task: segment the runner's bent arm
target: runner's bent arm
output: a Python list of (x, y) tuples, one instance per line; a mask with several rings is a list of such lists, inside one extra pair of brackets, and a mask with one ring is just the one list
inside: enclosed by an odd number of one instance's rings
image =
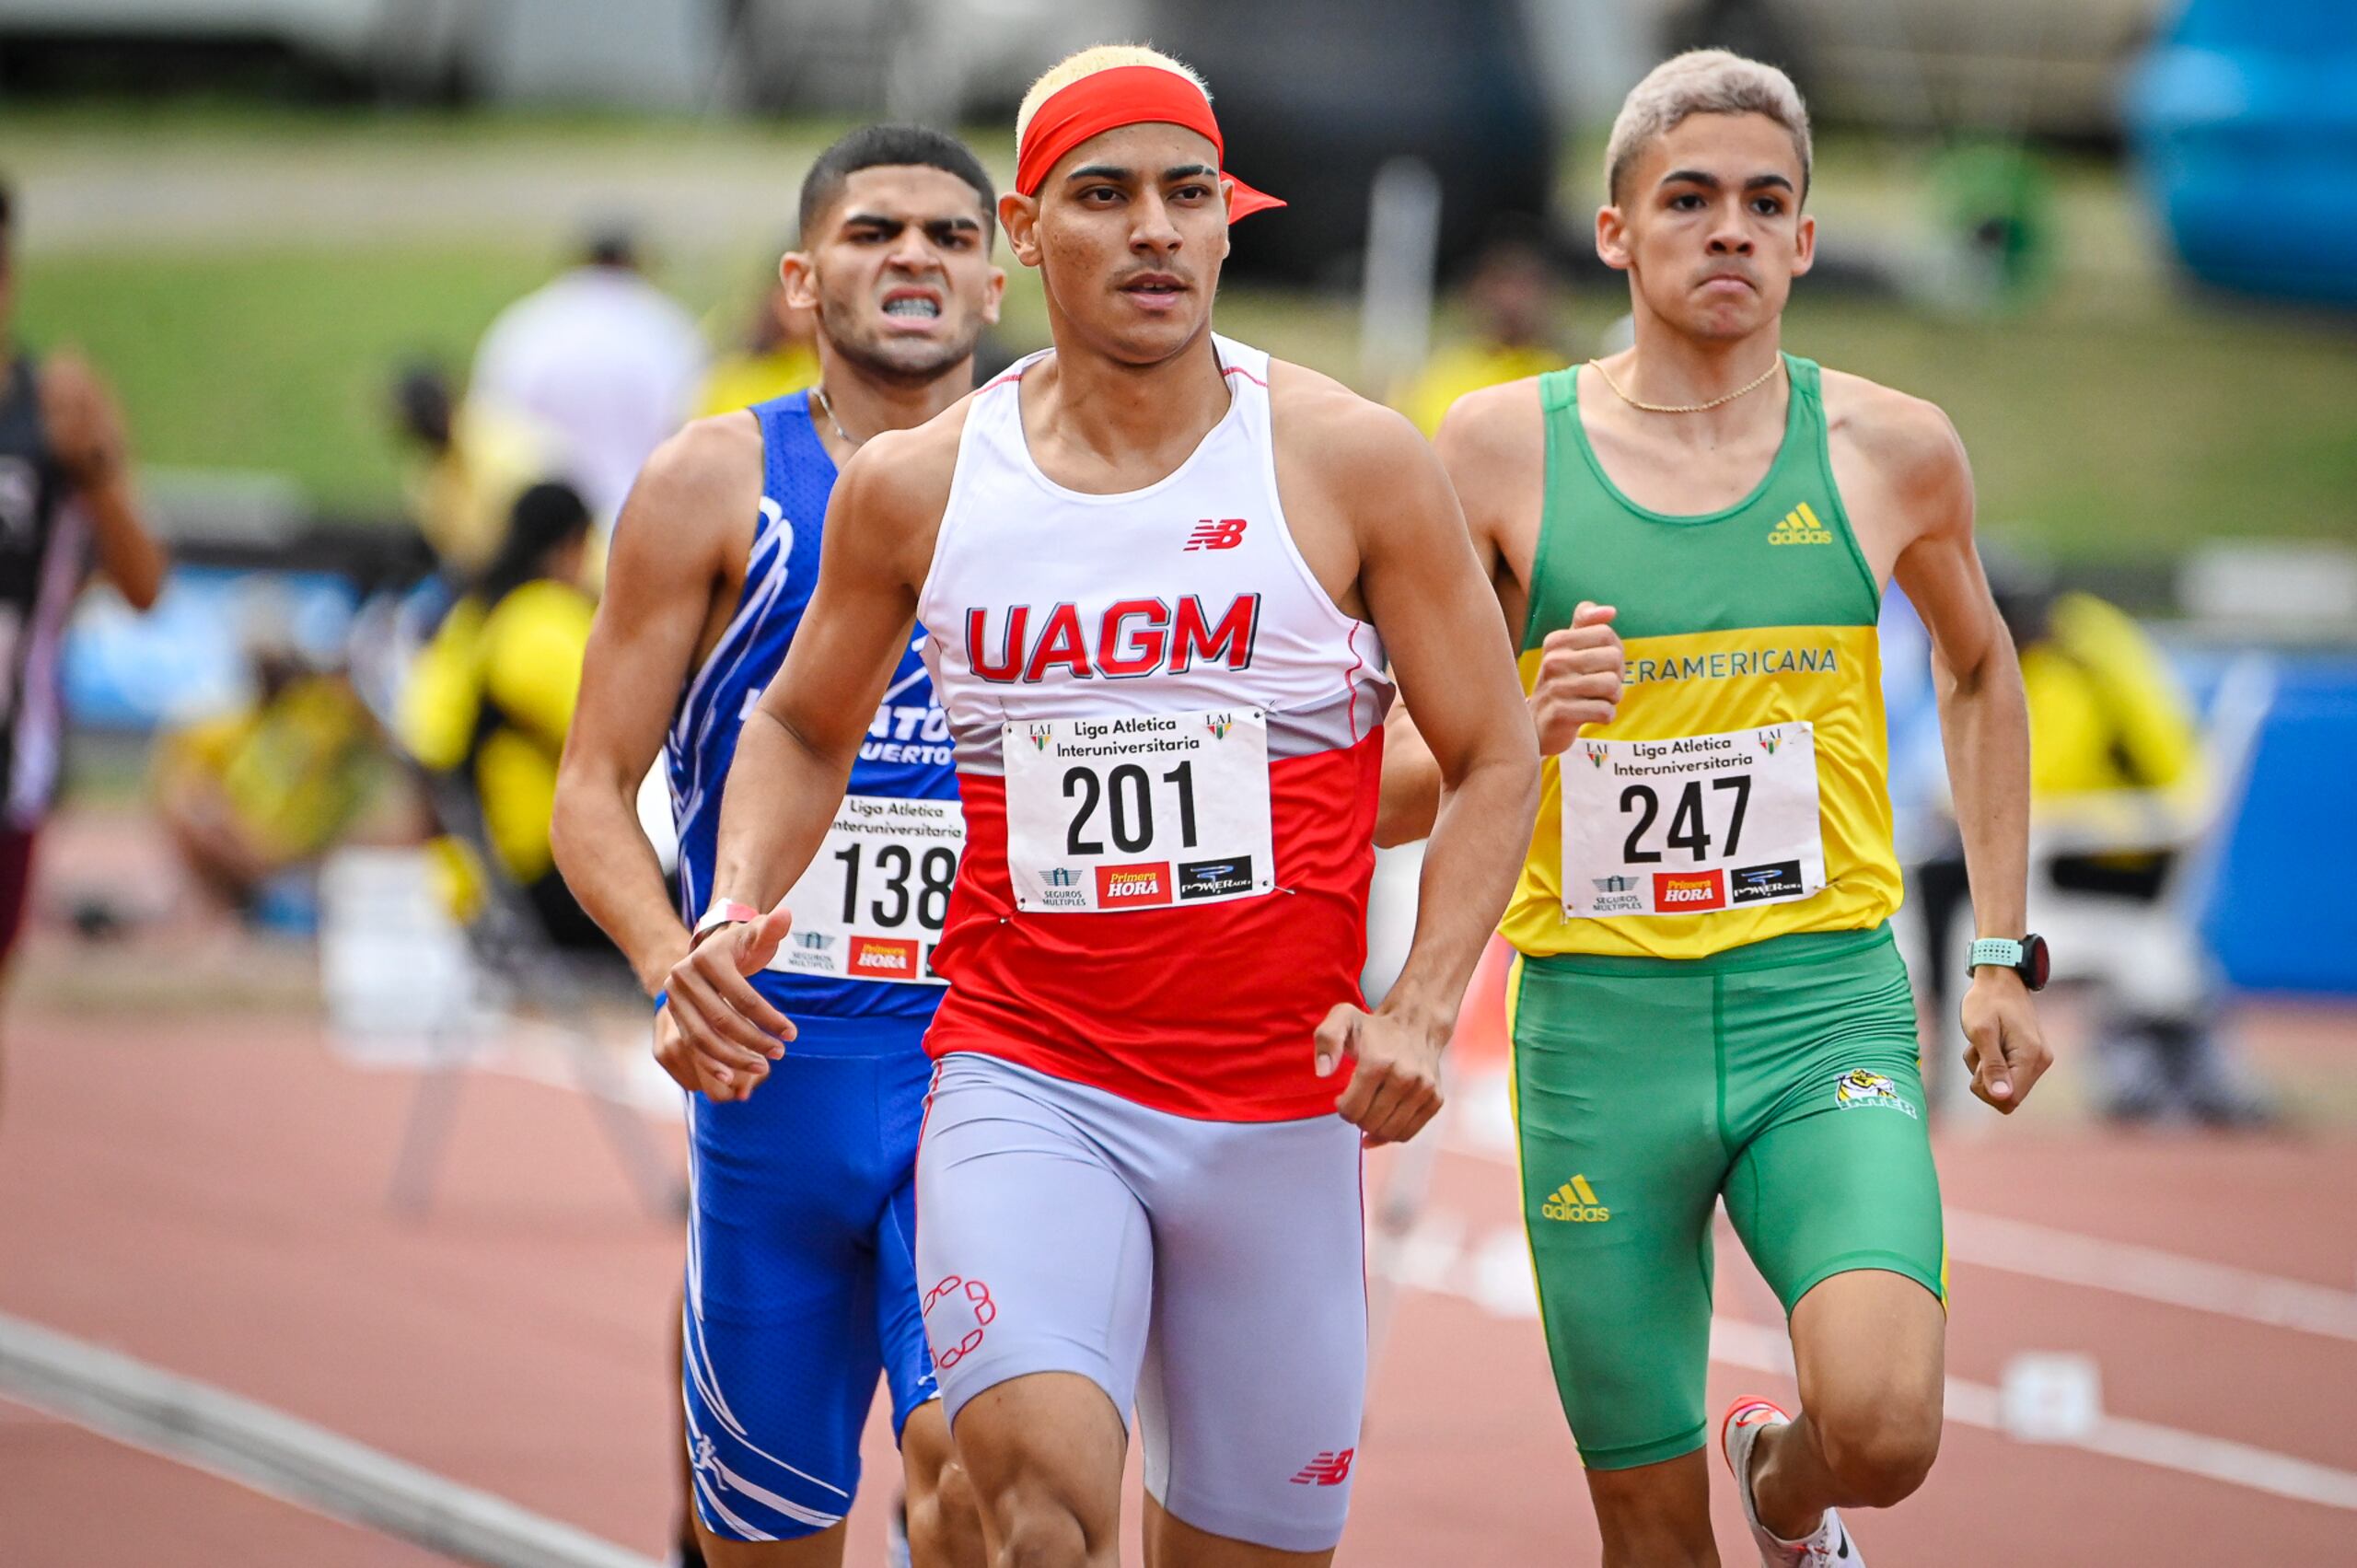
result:
[(128, 604), (142, 611), (151, 607), (159, 594), (168, 563), (167, 552), (145, 523), (131, 482), (127, 435), (122, 418), (104, 383), (87, 365), (70, 354), (53, 355), (41, 368), (39, 392), (45, 432), (74, 487), (76, 498), (90, 521), (99, 565)]
[(723, 1039), (774, 1056), (774, 1039), (791, 1039), (792, 1026), (744, 978), (766, 965), (787, 931), (790, 916), (776, 908), (819, 848), (842, 798), (853, 761), (907, 640), (955, 459), (957, 424), (945, 420), (946, 443), (935, 427), (884, 433), (869, 440), (841, 471), (826, 517), (819, 582), (784, 663), (745, 723), (724, 794), (714, 861), (714, 899), (769, 912), (696, 946), (671, 971), (669, 995), (675, 1020), (696, 1050)]
[[(1868, 436), (1915, 526), (1913, 538), (1896, 561), (1895, 575), (1924, 622), (1932, 642), (1933, 676), (1956, 819), (1964, 844), (1977, 935), (2017, 938), (2026, 934), (2029, 778), (2027, 708), (2017, 655), (1988, 586), (1973, 540), (1973, 486), (1967, 456), (1952, 425), (1931, 405), (1917, 404)], [(1964, 1005), (1976, 1095), (2008, 1113), (2021, 1103), (2049, 1060), (2022, 982), (2012, 971), (1977, 970)]]
[(552, 849), (575, 899), (622, 951), (649, 995), (662, 988), (669, 968), (688, 950), (688, 932), (635, 807), (641, 784), (656, 757), (694, 659), (723, 566), (722, 549), (749, 527), (760, 498), (761, 458), (758, 430), (744, 413), (692, 423), (656, 450), (640, 475), (615, 526), (604, 587), (585, 660), (579, 699), (567, 734), (552, 821)]
[(1362, 519), (1360, 587), (1441, 780), (1414, 936), (1407, 964), (1383, 1005), (1386, 1012), (1411, 1009), (1452, 1026), (1464, 989), (1509, 896), (1528, 842), (1538, 798), (1538, 752), (1502, 621), (1446, 473), (1411, 425), (1387, 412), (1398, 432), (1383, 459), (1359, 465), (1354, 515)]
[[(1480, 389), (1452, 404), (1434, 444), (1458, 498), (1478, 563), (1492, 585), (1512, 644), (1527, 614), (1528, 592), (1504, 540), (1517, 529), (1536, 538), (1543, 499), (1544, 438), (1535, 383), (1525, 381)], [(1610, 722), (1616, 710), (1624, 666), (1620, 640), (1610, 625), (1611, 609), (1581, 605), (1571, 627), (1550, 630), (1534, 684), (1526, 703), (1543, 756), (1564, 749), (1584, 724)], [(1376, 842), (1387, 847), (1428, 834), (1439, 801), (1440, 770), (1404, 704), (1388, 724)]]

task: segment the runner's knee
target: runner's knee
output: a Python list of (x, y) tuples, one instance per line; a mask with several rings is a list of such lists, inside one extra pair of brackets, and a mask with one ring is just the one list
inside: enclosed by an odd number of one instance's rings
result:
[(1846, 1402), (1810, 1412), (1827, 1468), (1840, 1488), (1842, 1503), (1855, 1506), (1888, 1507), (1905, 1499), (1921, 1486), (1935, 1459), (1942, 1431), (1938, 1405), (1898, 1398)]
[(993, 1509), (1001, 1548), (998, 1562), (1002, 1568), (1087, 1568), (1093, 1560), (1089, 1548), (1090, 1534), (1078, 1510), (1046, 1489), (1018, 1487), (998, 1499)]

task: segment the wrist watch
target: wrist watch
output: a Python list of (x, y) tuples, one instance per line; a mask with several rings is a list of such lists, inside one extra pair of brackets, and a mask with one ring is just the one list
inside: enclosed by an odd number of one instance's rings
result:
[(2014, 970), (2032, 993), (2044, 989), (2051, 970), (2048, 945), (2042, 936), (2031, 933), (2019, 939), (1979, 938), (1970, 945), (1968, 970), (1984, 967), (1999, 967)]

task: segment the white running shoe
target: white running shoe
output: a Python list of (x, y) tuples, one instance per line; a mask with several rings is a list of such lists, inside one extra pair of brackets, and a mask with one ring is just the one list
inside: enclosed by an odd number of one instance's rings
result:
[(906, 1502), (904, 1493), (896, 1493), (888, 1516), (887, 1568), (911, 1568), (911, 1550), (906, 1528)]
[(1790, 1416), (1771, 1401), (1759, 1397), (1737, 1398), (1723, 1418), (1720, 1446), (1735, 1478), (1743, 1513), (1757, 1545), (1762, 1568), (1864, 1568), (1864, 1560), (1834, 1509), (1827, 1509), (1815, 1531), (1796, 1541), (1782, 1540), (1759, 1522), (1751, 1486), (1750, 1463), (1758, 1434), (1768, 1426), (1789, 1423)]

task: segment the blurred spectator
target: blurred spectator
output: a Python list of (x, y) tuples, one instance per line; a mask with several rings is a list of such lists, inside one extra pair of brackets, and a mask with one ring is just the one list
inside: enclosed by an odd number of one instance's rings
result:
[(611, 231), (592, 239), (579, 263), (503, 311), (484, 334), (469, 384), (468, 400), (528, 416), (545, 425), (561, 440), (563, 465), (596, 519), (611, 521), (645, 459), (691, 415), (709, 355), (690, 313), (641, 273), (635, 245), (628, 235)]
[(1441, 348), (1393, 402), (1428, 436), (1436, 431), (1449, 406), (1461, 396), (1482, 388), (1559, 369), (1568, 359), (1556, 338), (1554, 326), (1560, 282), (1554, 266), (1535, 238), (1512, 238), (1493, 240), (1476, 258), (1465, 287), (1465, 305), (1471, 320), (1471, 333)]
[[(471, 803), (494, 866), (475, 866), (462, 830), (441, 846), (457, 882), (453, 902), (464, 917), (474, 912), (473, 874), (497, 875), (517, 888), (552, 943), (570, 949), (602, 949), (607, 940), (575, 901), (555, 869), (548, 838), (558, 764), (575, 708), (595, 605), (578, 585), (592, 519), (581, 496), (563, 484), (541, 482), (518, 496), (507, 538), (476, 587), (455, 605), (420, 656), (401, 696), (400, 729), (404, 746), (423, 767)], [(445, 829), (460, 828), (443, 811)]]
[[(2033, 827), (2047, 832), (2072, 827), (2074, 844), (2104, 837), (2106, 825), (2181, 819), (2204, 787), (2205, 761), (2192, 705), (2159, 647), (2125, 611), (2086, 592), (2054, 593), (2037, 573), (1993, 553), (1988, 563), (1992, 589), (2018, 648), (2030, 717)], [(2229, 1055), (2216, 1029), (2219, 1001), (2210, 965), (2192, 938), (2187, 962), (2200, 971), (2164, 993), (2124, 977), (2098, 976), (2094, 1017), (2097, 1107), (2107, 1117), (2129, 1121), (2182, 1116), (2211, 1124), (2245, 1124), (2267, 1120), (2269, 1108)], [(2149, 834), (2119, 850), (2079, 849), (2033, 860), (2032, 916), (2044, 889), (2147, 907), (2162, 897), (2167, 877), (2188, 846), (2154, 850)], [(1916, 867), (1913, 879), (1930, 936), (1926, 980), (1935, 1017), (1944, 1018), (1968, 933), (1956, 917), (1968, 910), (1963, 862), (1951, 843)]]
[(409, 484), (413, 518), (446, 575), (456, 585), (469, 584), (488, 566), (505, 534), (517, 498), (532, 483), (563, 476), (556, 439), (542, 426), (524, 416), (475, 400), (457, 401), (445, 374), (432, 366), (415, 365), (400, 371), (393, 389), (393, 408), (401, 432), (416, 445), (423, 459)]
[(13, 329), (16, 233), (11, 193), (0, 184), (0, 967), (4, 967), (19, 931), (27, 901), (36, 835), (54, 795), (64, 730), (60, 657), (71, 607), (95, 563), (131, 606), (145, 611), (160, 593), (168, 557), (145, 526), (134, 488), (126, 426), (105, 383), (91, 367), (68, 352), (41, 358), (17, 343)]
[(782, 280), (773, 269), (739, 346), (715, 363), (703, 384), (695, 412), (699, 417), (730, 412), (802, 389), (819, 380), (819, 367), (814, 344), (815, 324), (812, 312), (794, 308), (788, 302)]
[(232, 713), (165, 731), (156, 742), (154, 779), (159, 815), (184, 864), (205, 890), (232, 911), (251, 914), (269, 882), (293, 868), (314, 861), (343, 835), (367, 803), (381, 754), (375, 724), (343, 672), (312, 670), (290, 646), (264, 646), (251, 653), (254, 699)]

